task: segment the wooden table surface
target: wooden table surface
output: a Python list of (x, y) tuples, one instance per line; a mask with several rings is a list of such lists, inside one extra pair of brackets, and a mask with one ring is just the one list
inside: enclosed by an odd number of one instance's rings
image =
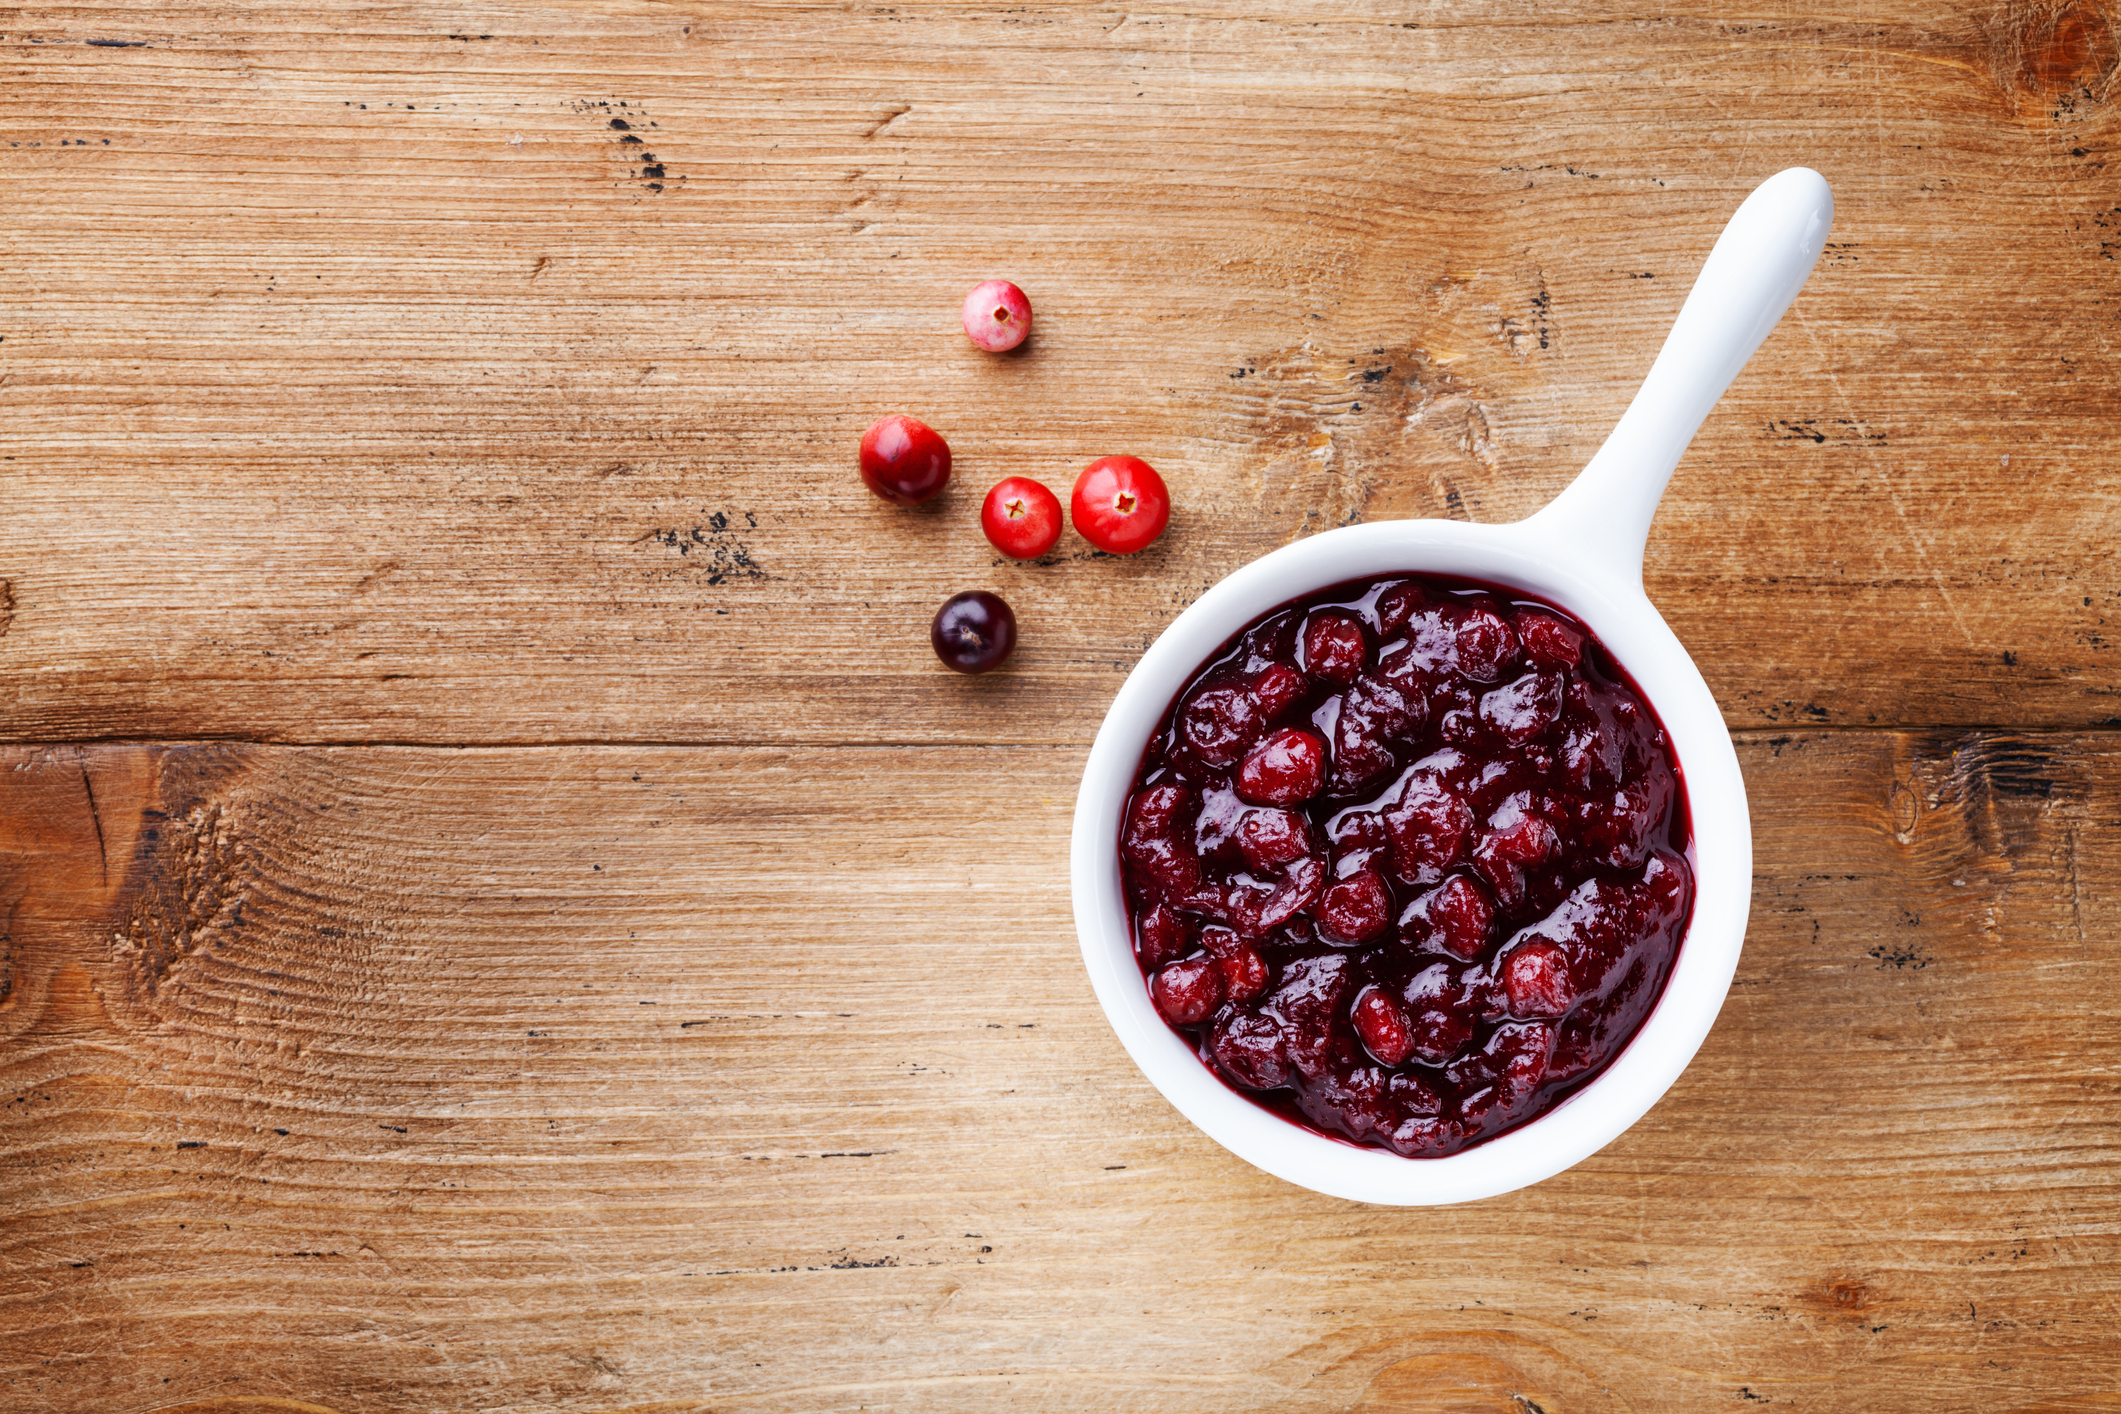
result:
[[(956, 3), (113, 4), (0, 9), (0, 1410), (46, 1411), (1482, 1411), (2121, 1410), (2121, 737), (2121, 185), (2115, 11), (2091, 0), (1930, 0), (1630, 9), (1596, 1), (1210, 0), (1181, 9)], [(1726, 215), (1758, 180), (1802, 162), (1834, 183), (1837, 226), (1811, 284), (1695, 441), (1652, 534), (1647, 585), (1707, 676), (1740, 747), (1757, 838), (1754, 914), (1736, 985), (1700, 1057), (1650, 1115), (1599, 1155), (1531, 1190), (1453, 1209), (1380, 1209), (1323, 1198), (1250, 1170), (1180, 1119), (1123, 1055), (1089, 992), (1068, 912), (1066, 831), (1088, 739), (1141, 648), (1210, 582), (1274, 546), (1333, 524), (1406, 515), (1514, 520), (1563, 487), (1620, 414)], [(1145, 555), (1002, 561), (976, 529), (984, 487), (1018, 472), (1063, 488), (1092, 456), (1144, 455), (1174, 487), (1173, 529)], [(885, 507), (852, 474), (857, 436), (884, 411), (916, 413), (952, 439), (958, 480), (932, 509)], [(976, 681), (941, 672), (924, 640), (937, 601), (976, 586), (1010, 598), (1025, 638), (1009, 671)], [(963, 290), (1003, 274), (1031, 292), (1037, 333), (1019, 356), (983, 356), (955, 330)]]

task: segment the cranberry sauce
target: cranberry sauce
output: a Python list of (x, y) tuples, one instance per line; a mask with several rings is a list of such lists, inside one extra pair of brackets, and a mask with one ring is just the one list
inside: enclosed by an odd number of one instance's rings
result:
[(1269, 1108), (1325, 1133), (1413, 1157), (1443, 1157), (1530, 1121), (1588, 1082), (1624, 1048), (1661, 994), (1693, 908), (1687, 815), (1676, 762), (1660, 722), (1600, 644), (1566, 613), (1511, 593), (1440, 577), (1399, 577), (1346, 584), (1281, 607), (1252, 624), (1187, 683), (1148, 746), (1122, 826), (1121, 857), (1138, 958), (1157, 1009), (1224, 1081)]

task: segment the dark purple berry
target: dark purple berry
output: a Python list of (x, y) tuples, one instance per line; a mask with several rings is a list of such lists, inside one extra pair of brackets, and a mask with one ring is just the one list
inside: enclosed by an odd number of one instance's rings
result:
[(1017, 641), (1015, 614), (999, 596), (985, 591), (970, 591), (950, 597), (938, 610), (931, 625), (931, 643), (939, 659), (952, 670), (967, 674), (981, 674), (998, 667), (1009, 657)]

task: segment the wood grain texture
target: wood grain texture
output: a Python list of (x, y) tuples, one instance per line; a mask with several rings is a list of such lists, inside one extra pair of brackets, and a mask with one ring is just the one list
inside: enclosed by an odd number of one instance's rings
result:
[[(2114, 1125), (2121, 757), (2115, 549), (2121, 501), (2115, 11), (2093, 0), (1694, 7), (1321, 0), (1127, 7), (587, 1), (561, 4), (28, 4), (0, 11), (0, 1171), (0, 1411), (356, 1414), (408, 1409), (726, 1414), (1017, 1409), (1392, 1414), (1750, 1409), (2121, 1412), (2121, 1142)], [(1738, 982), (1702, 1055), (1653, 1113), (1595, 1158), (1527, 1192), (1441, 1212), (1366, 1208), (1296, 1191), (1228, 1157), (1165, 1106), (1117, 1047), (1085, 984), (1067, 911), (1064, 836), (1084, 746), (1135, 656), (1206, 585), (1279, 543), (1360, 518), (1516, 519), (1564, 486), (1621, 412), (1729, 210), (1765, 175), (1799, 162), (1824, 171), (1840, 200), (1834, 239), (1806, 291), (1696, 440), (1652, 533), (1647, 581), (1739, 731), (1757, 835), (1754, 917)], [(978, 496), (1005, 473), (1065, 486), (1094, 455), (1145, 455), (1175, 488), (1174, 530), (1146, 555), (1002, 562), (976, 533)], [(859, 431), (884, 411), (918, 414), (951, 437), (960, 478), (939, 505), (908, 514), (868, 499), (851, 471)], [(1026, 633), (1009, 672), (965, 682), (936, 668), (921, 632), (938, 600), (970, 586), (1004, 592)], [(1031, 291), (1038, 327), (1020, 355), (980, 356), (954, 329), (962, 290), (1000, 273)]]
[[(1792, 162), (1823, 169), (1841, 201), (1832, 247), (1802, 298), (1696, 442), (1653, 537), (1649, 581), (1735, 723), (2092, 725), (2119, 716), (2115, 670), (2117, 202), (2110, 29), (2090, 5), (1644, 13), (1574, 2), (1527, 15), (1454, 3), (1215, 5), (1189, 9), (606, 4), (305, 8), (22, 7), (0, 35), (0, 489), (6, 500), (0, 732), (19, 740), (224, 736), (295, 741), (1083, 741), (1140, 646), (1214, 578), (1299, 533), (1355, 519), (1420, 514), (1506, 521), (1540, 506), (1583, 463), (1623, 408), (1722, 221), (1754, 182)], [(1005, 564), (975, 532), (979, 493), (1008, 472), (1066, 484), (1092, 456), (1141, 453), (1174, 483), (1179, 513), (1168, 541), (1134, 562), (1096, 561), (1072, 534), (1048, 564)], [(861, 428), (891, 409), (920, 414), (954, 439), (960, 482), (941, 506), (911, 515), (870, 500), (850, 466)], [(1017, 671), (977, 690), (939, 685), (919, 628), (947, 593), (984, 584), (1016, 602), (1027, 634)], [(1020, 358), (982, 356), (953, 329), (961, 290), (1005, 270), (1033, 293), (1038, 331)]]
[[(1747, 738), (1742, 759), (1756, 785), (1761, 883), (1740, 979), (1701, 1058), (1648, 1118), (1600, 1155), (1531, 1191), (1451, 1210), (1390, 1210), (1320, 1199), (1220, 1152), (1150, 1091), (1107, 1030), (1077, 960), (1063, 881), (1073, 748), (347, 750), (208, 746), (17, 749), (0, 772), (12, 905), (1, 1101), (0, 1404), (113, 1411), (245, 1396), (305, 1399), (331, 1409), (894, 1410), (1141, 1408), (1167, 1410), (1697, 1410), (1760, 1400), (1812, 1409), (2111, 1409), (2121, 1207), (2113, 1068), (2100, 1057), (2121, 1012), (2109, 951), (2121, 874), (2121, 748), (2106, 735), (1833, 733)], [(974, 864), (999, 839), (1010, 868)]]

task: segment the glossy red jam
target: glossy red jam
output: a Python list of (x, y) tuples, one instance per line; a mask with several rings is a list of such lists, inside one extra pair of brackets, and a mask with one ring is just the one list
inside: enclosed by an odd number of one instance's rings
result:
[(1567, 613), (1512, 592), (1436, 577), (1398, 577), (1347, 584), (1278, 608), (1250, 626), (1187, 683), (1148, 746), (1121, 829), (1121, 859), (1138, 958), (1156, 1008), (1227, 1084), (1290, 1119), (1344, 1139), (1414, 1157), (1446, 1156), (1529, 1122), (1593, 1079), (1630, 1041), (1663, 990), (1693, 908), (1688, 823), (1678, 767), (1660, 722), (1601, 644)]

